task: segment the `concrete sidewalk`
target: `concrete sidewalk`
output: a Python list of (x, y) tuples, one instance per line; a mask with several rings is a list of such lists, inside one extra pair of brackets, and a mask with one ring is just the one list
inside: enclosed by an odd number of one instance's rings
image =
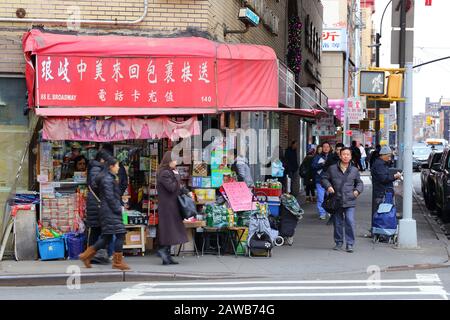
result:
[(414, 214), (418, 226), (419, 250), (403, 250), (384, 243), (373, 244), (372, 240), (363, 236), (369, 233), (371, 214), (371, 193), (370, 178), (364, 175), (365, 189), (358, 202), (356, 218), (357, 222), (357, 236), (354, 254), (343, 251), (333, 251), (333, 227), (326, 225), (326, 221), (319, 220), (314, 205), (301, 202), (306, 214), (298, 225), (293, 246), (274, 247), (272, 258), (251, 258), (231, 255), (223, 256), (206, 255), (199, 258), (188, 255), (176, 258), (180, 265), (162, 266), (159, 258), (154, 255), (134, 257), (125, 257), (132, 270), (127, 272), (115, 271), (109, 266), (93, 265), (93, 269), (85, 269), (78, 260), (56, 261), (34, 261), (26, 262), (6, 261), (0, 262), (0, 286), (13, 285), (64, 284), (69, 275), (78, 269), (70, 266), (80, 266), (82, 282), (111, 281), (147, 281), (158, 280), (207, 279), (271, 277), (295, 279), (314, 279), (333, 276), (337, 280), (340, 274), (358, 273), (365, 274), (369, 266), (379, 266), (382, 271), (391, 271), (409, 269), (427, 269), (448, 266), (447, 240), (436, 234), (432, 219), (427, 220), (418, 203), (415, 203)]

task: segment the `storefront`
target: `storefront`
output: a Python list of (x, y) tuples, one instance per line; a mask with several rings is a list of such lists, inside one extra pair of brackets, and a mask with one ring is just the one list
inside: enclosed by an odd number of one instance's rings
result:
[[(147, 38), (112, 36), (80, 36), (51, 33), (34, 29), (24, 35), (23, 46), (27, 63), (26, 70), (29, 105), (41, 119), (37, 140), (38, 154), (34, 172), (39, 183), (40, 203), (37, 214), (42, 237), (80, 232), (85, 216), (85, 200), (87, 192), (86, 173), (88, 166), (103, 143), (113, 144), (113, 153), (128, 171), (128, 184), (123, 194), (128, 200), (124, 220), (128, 229), (125, 248), (140, 250), (143, 254), (157, 237), (157, 213), (156, 170), (165, 150), (178, 151), (181, 161), (179, 168), (184, 184), (193, 189), (200, 214), (191, 222), (185, 221), (187, 228), (227, 226), (245, 228), (244, 218), (234, 219), (236, 200), (229, 199), (223, 189), (224, 181), (236, 180), (232, 167), (235, 157), (241, 155), (237, 149), (237, 138), (208, 139), (209, 143), (205, 149), (204, 133), (208, 129), (215, 128), (223, 130), (241, 125), (241, 114), (251, 112), (285, 112), (297, 116), (316, 117), (317, 111), (283, 108), (278, 107), (278, 66), (276, 56), (272, 49), (264, 46), (216, 43), (202, 38)], [(269, 183), (257, 183), (259, 187), (279, 189), (279, 183), (274, 181)], [(216, 214), (220, 210), (228, 214), (222, 214), (222, 223), (218, 217), (208, 220), (207, 213)], [(221, 194), (227, 200), (219, 205), (216, 201)], [(281, 190), (270, 193), (279, 201)], [(250, 152), (247, 144), (246, 155)]]

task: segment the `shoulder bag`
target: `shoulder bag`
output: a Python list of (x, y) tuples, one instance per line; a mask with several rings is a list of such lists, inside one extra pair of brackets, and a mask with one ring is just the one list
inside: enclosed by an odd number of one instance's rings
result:
[(186, 194), (182, 194), (178, 196), (178, 201), (180, 210), (180, 214), (182, 219), (188, 219), (192, 217), (196, 216), (197, 212), (196, 206), (194, 200)]
[(344, 185), (347, 177), (344, 173), (344, 177), (339, 189), (335, 189), (335, 193), (331, 193), (327, 194), (322, 204), (322, 208), (327, 212), (330, 214), (336, 214), (341, 209), (342, 205), (342, 199), (338, 197), (337, 192), (337, 190), (341, 190)]
[(97, 201), (98, 203), (98, 208), (102, 207), (101, 206), (101, 201), (94, 191), (93, 190), (89, 184), (89, 190), (93, 195)]

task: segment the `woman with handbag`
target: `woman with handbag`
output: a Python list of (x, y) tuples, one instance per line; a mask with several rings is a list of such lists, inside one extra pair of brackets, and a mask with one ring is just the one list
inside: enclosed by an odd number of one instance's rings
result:
[(158, 229), (159, 245), (160, 247), (157, 253), (161, 258), (163, 265), (178, 264), (178, 262), (174, 261), (170, 254), (170, 249), (172, 245), (178, 245), (188, 242), (187, 233), (183, 221), (180, 210), (178, 197), (182, 191), (180, 183), (180, 175), (176, 169), (177, 161), (173, 159), (171, 151), (167, 151), (164, 155), (157, 174), (158, 209), (159, 219)]
[[(93, 246), (101, 236), (101, 229), (99, 215), (101, 205), (101, 201), (99, 197), (99, 190), (96, 178), (105, 168), (105, 162), (110, 156), (105, 151), (100, 150), (93, 161), (89, 161), (87, 181), (88, 191), (86, 205), (86, 218), (85, 223), (88, 229), (88, 246)], [(97, 253), (92, 262), (96, 262), (106, 264), (110, 263), (106, 249), (100, 249)]]
[(113, 240), (113, 236), (115, 236), (113, 260), (112, 269), (129, 270), (129, 266), (123, 261), (123, 246), (125, 238), (126, 230), (123, 223), (122, 214), (123, 209), (121, 201), (121, 194), (118, 174), (120, 169), (118, 160), (112, 157), (107, 159), (106, 164), (106, 169), (99, 174), (96, 178), (96, 182), (98, 186), (100, 203), (99, 213), (101, 230), (101, 236), (93, 246), (89, 246), (79, 257), (83, 262), (87, 268), (91, 267), (90, 261), (95, 255), (98, 250), (105, 248)]
[(352, 157), (352, 152), (350, 148), (343, 148), (340, 152), (340, 162), (329, 167), (322, 177), (321, 183), (329, 195), (325, 201), (326, 207), (328, 202), (332, 202), (335, 209), (333, 213), (335, 247), (334, 250), (341, 250), (344, 242), (344, 228), (345, 232), (346, 251), (350, 253), (353, 252), (353, 248), (355, 241), (355, 214), (356, 200), (365, 188), (360, 176), (359, 170), (351, 163)]

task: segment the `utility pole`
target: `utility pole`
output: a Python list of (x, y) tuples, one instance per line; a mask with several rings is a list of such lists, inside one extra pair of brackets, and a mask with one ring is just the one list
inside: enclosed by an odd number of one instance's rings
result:
[(346, 134), (349, 129), (348, 113), (349, 99), (348, 101), (349, 95), (349, 70), (350, 50), (350, 46), (349, 31), (347, 27), (346, 38), (346, 55), (344, 77), (344, 129), (344, 133), (343, 142), (345, 146), (349, 146), (350, 144), (350, 137)]
[[(381, 29), (379, 34), (378, 32), (376, 35), (376, 67), (380, 67), (380, 50), (381, 42), (380, 43), (381, 36), (381, 31), (382, 33)], [(380, 109), (378, 108), (378, 104), (376, 100), (375, 102), (375, 107), (376, 117), (376, 121), (379, 121), (380, 117)], [(380, 132), (379, 130), (375, 130), (375, 146), (379, 144), (380, 138)]]
[(406, 105), (404, 110), (405, 118), (405, 130), (404, 134), (405, 140), (403, 171), (404, 175), (403, 190), (403, 217), (399, 222), (398, 247), (401, 248), (412, 249), (417, 248), (417, 230), (416, 221), (412, 218), (413, 204), (413, 171), (412, 164), (413, 158), (412, 154), (413, 134), (413, 70), (412, 62), (407, 62), (406, 67), (405, 91)]

